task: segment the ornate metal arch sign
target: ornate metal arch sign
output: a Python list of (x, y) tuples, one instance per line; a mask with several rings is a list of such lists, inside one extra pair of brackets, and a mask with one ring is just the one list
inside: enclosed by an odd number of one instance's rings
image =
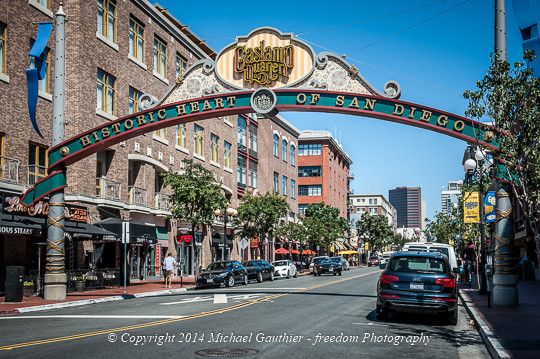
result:
[(377, 90), (363, 78), (355, 67), (350, 65), (341, 58), (329, 53), (315, 54), (309, 45), (300, 41), (292, 34), (284, 34), (273, 28), (258, 28), (225, 48), (218, 54), (216, 61), (204, 60), (195, 63), (159, 101), (149, 94), (142, 95), (141, 105), (144, 111), (109, 122), (65, 141), (49, 150), (49, 176), (39, 182), (23, 196), (22, 201), (26, 206), (38, 201), (52, 191), (65, 186), (65, 172), (58, 170), (92, 154), (132, 137), (170, 126), (221, 116), (255, 112), (272, 117), (280, 111), (308, 111), (338, 113), (375, 118), (419, 127), (451, 136), (472, 143), (481, 144), (494, 150), (499, 148), (496, 131), (484, 124), (439, 110), (399, 100), (401, 89), (396, 81), (387, 81), (382, 92)]

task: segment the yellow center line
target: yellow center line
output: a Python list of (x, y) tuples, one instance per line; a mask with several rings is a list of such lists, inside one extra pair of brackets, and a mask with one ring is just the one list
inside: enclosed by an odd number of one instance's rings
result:
[(23, 343), (1, 346), (0, 350), (10, 350), (25, 347), (58, 342), (84, 338), (117, 332), (143, 328), (167, 324), (197, 318), (223, 313), (247, 307), (257, 303), (261, 303), (270, 300), (291, 294), (298, 293), (319, 288), (370, 275), (379, 272), (371, 272), (331, 282), (293, 291), (291, 292), (272, 295), (267, 296), (253, 300), (250, 300), (240, 304), (229, 307), (191, 315), (180, 318), (176, 318), (135, 325), (78, 334), (61, 337), (46, 339)]

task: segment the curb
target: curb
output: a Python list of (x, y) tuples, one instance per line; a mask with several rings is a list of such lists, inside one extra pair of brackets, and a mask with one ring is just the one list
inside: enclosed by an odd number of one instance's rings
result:
[(65, 302), (18, 308), (4, 311), (0, 311), (0, 315), (4, 315), (24, 313), (56, 309), (80, 306), (101, 303), (140, 298), (180, 293), (195, 289), (195, 287), (190, 287), (188, 288), (170, 289), (166, 290), (140, 293), (124, 295), (120, 295), (91, 299)]
[(474, 321), (474, 325), (481, 337), (486, 347), (492, 358), (497, 359), (510, 359), (512, 358), (506, 351), (494, 334), (483, 319), (477, 310), (474, 304), (470, 299), (468, 295), (459, 290), (459, 295), (466, 310), (468, 314)]

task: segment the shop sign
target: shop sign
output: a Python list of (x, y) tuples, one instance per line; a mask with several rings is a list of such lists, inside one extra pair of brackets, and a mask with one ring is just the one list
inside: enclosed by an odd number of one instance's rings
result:
[(486, 223), (490, 223), (495, 222), (496, 217), (495, 206), (496, 202), (495, 191), (488, 191), (485, 198), (485, 221)]
[(259, 247), (259, 238), (255, 237), (251, 239), (251, 242), (250, 247), (255, 248), (255, 247)]
[(41, 235), (41, 230), (32, 228), (15, 227), (9, 226), (0, 226), (0, 234), (19, 235)]
[(160, 276), (160, 267), (161, 269), (160, 262), (160, 253), (161, 245), (157, 244), (155, 248), (155, 266), (156, 276)]
[[(34, 217), (46, 217), (49, 213), (49, 205), (48, 201), (40, 201), (33, 205), (26, 207), (23, 205), (19, 196), (6, 196), (2, 208), (4, 213), (29, 216)], [(78, 222), (88, 223), (88, 208), (80, 206), (67, 205), (65, 208), (65, 219)]]
[(177, 235), (176, 238), (177, 238), (177, 242), (179, 243), (183, 242), (190, 243), (192, 239), (192, 236), (190, 235)]
[(479, 206), (479, 197), (478, 192), (465, 192), (464, 195), (465, 195), (463, 203), (464, 209), (464, 223), (480, 223)]

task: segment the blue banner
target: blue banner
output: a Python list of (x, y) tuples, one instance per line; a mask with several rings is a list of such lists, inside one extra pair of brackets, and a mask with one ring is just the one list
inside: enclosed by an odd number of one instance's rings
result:
[(495, 191), (489, 191), (486, 193), (485, 200), (485, 223), (488, 223), (495, 222), (496, 217), (495, 204), (496, 204)]
[(35, 68), (26, 70), (28, 97), (28, 107), (30, 120), (35, 130), (41, 138), (44, 138), (39, 129), (37, 124), (36, 115), (37, 102), (39, 90), (38, 81), (44, 79), (46, 75), (46, 69), (45, 60), (46, 54), (45, 50), (50, 34), (52, 26), (52, 22), (41, 22), (39, 25), (37, 37), (28, 55), (35, 58)]

